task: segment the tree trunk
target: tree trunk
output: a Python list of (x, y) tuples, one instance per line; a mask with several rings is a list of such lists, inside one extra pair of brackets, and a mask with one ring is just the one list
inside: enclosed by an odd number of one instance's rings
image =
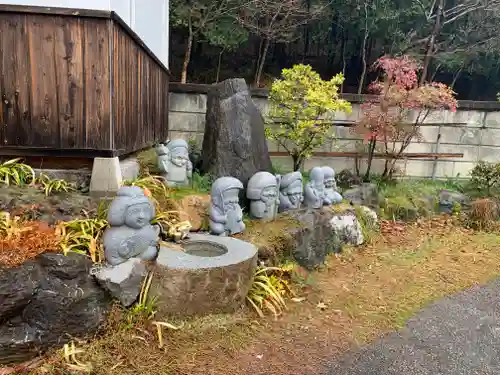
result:
[(293, 164), (293, 171), (300, 171), (301, 168), (303, 163), (303, 158), (297, 155), (292, 154)]
[(260, 86), (260, 82), (263, 71), (264, 66), (270, 43), (270, 41), (267, 37), (264, 42), (264, 45), (258, 66), (255, 76), (254, 81), (255, 88)]
[(194, 36), (192, 27), (191, 23), (191, 19), (189, 16), (189, 32), (188, 37), (185, 54), (183, 63), (183, 67), (181, 75), (181, 83), (185, 84), (187, 81), (187, 74), (188, 66), (190, 61), (192, 49), (193, 40)]
[(456, 73), (454, 76), (452, 81), (449, 87), (452, 89), (453, 89), (456, 83), (464, 68), (464, 66), (462, 66)]
[(360, 78), (358, 89), (358, 94), (361, 94), (363, 90), (364, 82), (367, 70), (366, 47), (369, 34), (368, 27), (368, 17), (367, 4), (365, 1), (365, 28), (361, 54), (362, 60), (362, 72)]
[(371, 139), (369, 143), (368, 157), (367, 160), (367, 168), (364, 176), (363, 179), (364, 182), (369, 182), (371, 169), (376, 143), (376, 139)]
[(222, 49), (219, 54), (218, 58), (218, 62), (216, 74), (216, 79), (215, 83), (218, 83), (219, 81), (220, 72), (221, 64), (222, 55), (224, 51), (224, 49)]
[(436, 17), (434, 26), (428, 43), (423, 65), (422, 73), (420, 81), (420, 86), (426, 82), (429, 66), (431, 61), (434, 54), (434, 51), (436, 39), (438, 37), (441, 30), (441, 20), (443, 12), (444, 4), (444, 0), (440, 0), (438, 6), (436, 13)]

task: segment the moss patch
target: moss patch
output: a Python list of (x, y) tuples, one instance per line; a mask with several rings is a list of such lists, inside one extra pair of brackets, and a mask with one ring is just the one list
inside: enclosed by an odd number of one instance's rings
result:
[(258, 249), (260, 259), (269, 260), (272, 264), (276, 264), (284, 259), (289, 257), (288, 246), (291, 239), (290, 230), (295, 228), (299, 228), (301, 224), (296, 220), (285, 215), (279, 215), (275, 220), (267, 222), (256, 220), (246, 220), (246, 227), (245, 232), (234, 236), (235, 237), (254, 244)]

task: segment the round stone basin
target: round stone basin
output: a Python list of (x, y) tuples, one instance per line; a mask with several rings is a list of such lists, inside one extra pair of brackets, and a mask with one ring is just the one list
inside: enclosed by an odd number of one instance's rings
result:
[(224, 246), (215, 242), (209, 241), (189, 241), (182, 246), (186, 254), (202, 257), (212, 257), (221, 256), (228, 253), (228, 248)]
[(252, 282), (257, 262), (257, 248), (249, 243), (235, 238), (191, 233), (190, 238), (181, 244), (183, 251), (173, 248), (161, 247), (153, 271), (153, 278), (149, 295), (157, 299), (157, 314), (159, 318), (175, 315), (181, 316), (194, 315), (202, 315), (223, 312), (233, 312), (243, 304)]

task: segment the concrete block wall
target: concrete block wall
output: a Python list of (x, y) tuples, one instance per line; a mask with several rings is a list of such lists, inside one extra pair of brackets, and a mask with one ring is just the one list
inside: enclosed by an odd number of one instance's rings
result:
[[(476, 163), (481, 160), (500, 163), (500, 103), (484, 102), (460, 102), (457, 112), (437, 111), (429, 114), (422, 127), (422, 140), (411, 144), (405, 152), (412, 153), (464, 153), (463, 158), (455, 158), (439, 159), (434, 167), (435, 162), (434, 158), (422, 159), (409, 159), (398, 162), (398, 166), (401, 176), (423, 178), (431, 177), (434, 169), (436, 178), (467, 177)], [(208, 85), (184, 85), (170, 84), (169, 139), (182, 138), (188, 140), (192, 139), (201, 145), (204, 130)], [(327, 142), (317, 151), (332, 152), (355, 152), (361, 141), (348, 126), (335, 125), (331, 130), (336, 140)], [(313, 157), (306, 161), (304, 169), (308, 170), (314, 166), (323, 165), (330, 165), (337, 171), (347, 168), (354, 170), (354, 157)], [(335, 114), (335, 122), (347, 124), (355, 122), (361, 115), (360, 98), (354, 95), (344, 95), (352, 104), (351, 114), (341, 113)], [(264, 114), (267, 113), (268, 105), (265, 90), (252, 90), (254, 101)], [(273, 157), (273, 164), (285, 171), (292, 169), (291, 157)], [(374, 172), (382, 172), (384, 164), (384, 159), (375, 159), (372, 167)], [(269, 151), (284, 151), (273, 142), (268, 140)], [(440, 141), (438, 145), (438, 134), (441, 134)], [(360, 167), (364, 169), (364, 161)]]

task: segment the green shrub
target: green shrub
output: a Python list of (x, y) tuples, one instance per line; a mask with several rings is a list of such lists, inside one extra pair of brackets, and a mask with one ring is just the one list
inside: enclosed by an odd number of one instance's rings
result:
[(483, 191), (490, 196), (492, 194), (492, 190), (500, 187), (500, 163), (491, 163), (480, 161), (476, 165), (471, 172), (471, 183), (474, 188)]

